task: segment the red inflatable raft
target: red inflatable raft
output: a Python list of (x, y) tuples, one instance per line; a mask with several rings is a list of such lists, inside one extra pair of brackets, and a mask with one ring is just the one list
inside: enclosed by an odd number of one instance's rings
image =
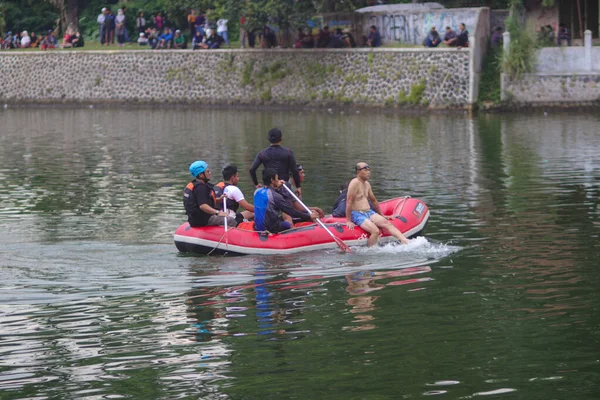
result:
[[(252, 224), (245, 229), (246, 222), (239, 227), (229, 228), (226, 235), (223, 227), (212, 226), (206, 227), (192, 227), (186, 222), (177, 229), (174, 235), (175, 245), (180, 252), (186, 252), (202, 254), (217, 254), (240, 255), (258, 254), (262, 255), (285, 254), (307, 251), (338, 248), (335, 241), (319, 224), (309, 224), (305, 223), (286, 231), (276, 234), (271, 234), (252, 230)], [(425, 203), (415, 198), (397, 198), (379, 203), (384, 216), (396, 216), (391, 221), (407, 238), (415, 237), (423, 231), (429, 217), (429, 210)], [(321, 220), (333, 234), (350, 246), (366, 245), (368, 234), (357, 226), (353, 231), (345, 226), (346, 219), (328, 216)], [(382, 231), (380, 242), (395, 240), (387, 231)]]

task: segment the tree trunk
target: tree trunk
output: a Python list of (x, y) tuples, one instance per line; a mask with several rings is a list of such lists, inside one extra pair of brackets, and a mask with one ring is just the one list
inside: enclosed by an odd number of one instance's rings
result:
[(582, 17), (581, 12), (581, 7), (580, 0), (577, 0), (578, 15), (580, 32), (580, 36), (583, 40), (584, 38), (584, 30)]
[(67, 16), (66, 25), (65, 29), (70, 27), (75, 33), (78, 29), (78, 22), (79, 14), (78, 16), (79, 8), (79, 0), (67, 0)]

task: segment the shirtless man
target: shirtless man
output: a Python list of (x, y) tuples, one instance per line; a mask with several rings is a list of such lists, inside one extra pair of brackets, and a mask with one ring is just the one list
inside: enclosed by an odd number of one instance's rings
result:
[[(371, 234), (368, 240), (368, 246), (372, 246), (377, 243), (380, 233), (380, 228), (385, 229), (403, 244), (407, 244), (409, 240), (387, 219), (391, 219), (395, 216), (383, 217), (381, 210), (368, 181), (370, 177), (370, 166), (363, 162), (359, 162), (355, 167), (357, 177), (350, 182), (348, 189), (346, 211), (347, 226), (351, 231), (357, 225)], [(369, 199), (371, 202), (376, 213), (370, 208)]]

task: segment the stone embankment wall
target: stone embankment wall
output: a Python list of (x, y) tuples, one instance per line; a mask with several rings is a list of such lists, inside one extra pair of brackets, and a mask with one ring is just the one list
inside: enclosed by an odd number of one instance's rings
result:
[(143, 103), (280, 104), (287, 105), (353, 104), (377, 106), (425, 105), (438, 108), (465, 107), (474, 103), (471, 74), (473, 74), (472, 49), (386, 49), (320, 50), (279, 49), (273, 50), (156, 51), (56, 52), (0, 52), (0, 73), (4, 78), (0, 90), (0, 101), (15, 103), (108, 103), (112, 102)]
[(513, 80), (503, 74), (502, 78), (503, 100), (512, 102), (521, 103), (551, 105), (561, 106), (576, 103), (583, 103), (600, 102), (600, 73), (579, 75), (570, 73), (540, 74), (524, 74), (519, 80)]

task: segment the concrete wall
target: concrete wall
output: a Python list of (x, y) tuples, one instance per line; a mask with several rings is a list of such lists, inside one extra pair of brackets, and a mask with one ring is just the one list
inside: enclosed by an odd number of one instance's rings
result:
[(564, 47), (541, 48), (537, 53), (537, 60), (535, 66), (536, 72), (544, 73), (565, 72), (582, 72), (591, 71), (600, 72), (600, 47), (591, 47), (590, 50), (592, 54), (591, 62), (586, 62), (586, 51), (585, 47)]
[(504, 74), (502, 76), (503, 100), (519, 103), (559, 105), (562, 106), (574, 103), (585, 103), (600, 102), (600, 73), (590, 73), (583, 75), (551, 73), (544, 74), (540, 73), (536, 74), (525, 74), (517, 80), (513, 80)]
[(483, 8), (454, 8), (454, 9), (405, 11), (391, 12), (373, 12), (361, 13), (361, 22), (363, 35), (368, 36), (370, 26), (374, 25), (378, 27), (384, 44), (399, 43), (417, 45), (422, 45), (427, 33), (433, 25), (437, 30), (442, 33), (447, 25), (457, 30), (460, 23), (465, 23), (468, 31), (473, 35), (476, 30), (476, 26), (479, 19), (479, 15)]
[(259, 50), (165, 51), (33, 52), (0, 52), (0, 74), (5, 77), (0, 88), (0, 102), (35, 103), (94, 103), (121, 102), (158, 104), (162, 103), (281, 104), (358, 104), (370, 106), (387, 105), (427, 105), (435, 107), (465, 107), (477, 100), (472, 97), (472, 49), (427, 49), (319, 49), (309, 50), (289, 49)]
[[(518, 103), (541, 104), (562, 104), (588, 102), (600, 102), (600, 52), (600, 48), (592, 47), (591, 31), (587, 30), (585, 34), (584, 47), (541, 48), (537, 53), (537, 60), (535, 66), (535, 73), (525, 74), (518, 78), (512, 78), (502, 73), (502, 101), (510, 101)], [(508, 55), (510, 40), (510, 33), (504, 33), (504, 51)]]

